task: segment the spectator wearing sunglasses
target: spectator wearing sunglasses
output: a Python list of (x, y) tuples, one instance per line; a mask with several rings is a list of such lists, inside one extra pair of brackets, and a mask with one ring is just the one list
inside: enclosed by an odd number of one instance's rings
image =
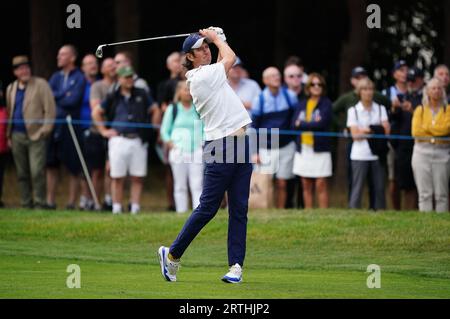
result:
[(298, 100), (300, 100), (306, 97), (304, 90), (304, 86), (302, 82), (303, 76), (304, 75), (302, 70), (299, 66), (295, 64), (292, 64), (285, 67), (283, 74), (284, 72), (284, 80), (286, 87), (295, 93), (296, 93)]
[(319, 206), (321, 208), (327, 208), (329, 205), (327, 178), (332, 176), (331, 142), (330, 137), (313, 134), (313, 132), (326, 132), (330, 130), (332, 117), (332, 103), (326, 96), (326, 86), (324, 78), (319, 73), (313, 73), (309, 75), (305, 90), (307, 97), (301, 100), (295, 113), (293, 119), (293, 128), (302, 132), (297, 140), (297, 151), (295, 155), (293, 169), (294, 174), (300, 176), (302, 181), (305, 208), (312, 208), (314, 199), (314, 188), (315, 188)]
[[(303, 67), (301, 67), (297, 64), (293, 63), (286, 65), (283, 73), (284, 79), (285, 87), (296, 94), (299, 101), (306, 97), (304, 90), (304, 84), (302, 81), (304, 77), (304, 72)], [(296, 208), (304, 208), (302, 183), (299, 181), (298, 177), (294, 177), (294, 178), (287, 181), (287, 195), (286, 208), (293, 208), (294, 206), (295, 196), (297, 198)]]
[[(271, 174), (275, 174), (277, 195), (276, 208), (285, 208), (287, 197), (287, 181), (295, 177), (292, 171), (293, 160), (296, 148), (293, 136), (280, 134), (275, 137), (273, 136), (277, 133), (271, 134), (272, 130), (288, 130), (291, 128), (292, 116), (297, 106), (298, 102), (295, 93), (282, 86), (282, 79), (280, 71), (275, 67), (269, 67), (263, 71), (263, 80), (265, 87), (261, 94), (255, 98), (252, 104), (252, 127), (257, 130), (266, 129), (270, 133), (263, 137), (259, 134), (259, 138), (256, 152), (253, 156), (253, 163), (257, 163), (256, 170), (262, 173)], [(272, 145), (272, 140), (277, 140), (278, 145)], [(265, 138), (268, 140), (262, 143)]]
[(294, 56), (289, 56), (286, 60), (284, 65), (284, 69), (292, 65), (295, 65), (300, 68), (301, 78), (301, 83), (304, 85), (302, 86), (306, 85), (306, 84), (308, 80), (308, 75), (305, 71), (304, 69), (304, 65), (302, 60), (300, 57), (293, 55)]

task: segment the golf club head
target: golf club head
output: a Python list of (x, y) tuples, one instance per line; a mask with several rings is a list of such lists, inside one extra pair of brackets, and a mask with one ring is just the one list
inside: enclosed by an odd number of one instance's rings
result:
[(96, 54), (95, 54), (98, 58), (102, 58), (103, 56), (103, 47), (106, 45), (99, 45), (96, 51)]

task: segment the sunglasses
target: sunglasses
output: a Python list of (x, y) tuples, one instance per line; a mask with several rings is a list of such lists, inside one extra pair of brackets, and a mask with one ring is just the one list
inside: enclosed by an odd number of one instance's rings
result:
[(300, 78), (303, 76), (299, 74), (290, 74), (292, 75), (287, 75), (288, 78)]
[(314, 87), (323, 87), (323, 84), (321, 83), (311, 83), (311, 85), (309, 86)]

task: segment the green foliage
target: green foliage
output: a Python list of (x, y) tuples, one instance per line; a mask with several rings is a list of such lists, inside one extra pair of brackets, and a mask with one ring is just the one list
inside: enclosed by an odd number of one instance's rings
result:
[(391, 72), (394, 62), (400, 59), (406, 60), (410, 66), (416, 66), (421, 68), (426, 71), (433, 72), (433, 67), (442, 62), (439, 57), (442, 57), (444, 47), (443, 38), (443, 2), (439, 0), (433, 1), (428, 0), (408, 1), (402, 0), (392, 1), (385, 0), (377, 2), (381, 9), (381, 29), (373, 29), (369, 31), (369, 47), (367, 52), (366, 61), (369, 69), (373, 74), (379, 88), (384, 88), (392, 84), (391, 77)]

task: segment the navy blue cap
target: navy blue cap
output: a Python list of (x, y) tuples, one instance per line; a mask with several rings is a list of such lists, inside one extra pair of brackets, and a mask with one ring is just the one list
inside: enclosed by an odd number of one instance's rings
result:
[(239, 66), (243, 66), (243, 64), (242, 60), (238, 57), (236, 57), (236, 60), (232, 67)]
[(351, 75), (352, 77), (356, 77), (360, 75), (366, 75), (367, 77), (367, 73), (366, 69), (360, 66), (356, 66), (358, 67), (353, 68)]
[(415, 67), (408, 70), (407, 80), (410, 81), (415, 81), (416, 78), (424, 78), (424, 74), (423, 70)]
[(206, 38), (202, 36), (198, 33), (192, 33), (186, 38), (183, 44), (182, 49), (183, 52), (186, 53), (192, 50), (193, 49), (199, 48), (203, 43), (203, 42)]
[(404, 66), (408, 66), (406, 62), (407, 61), (401, 60), (398, 61), (394, 64), (393, 71), (394, 72), (403, 67)]

